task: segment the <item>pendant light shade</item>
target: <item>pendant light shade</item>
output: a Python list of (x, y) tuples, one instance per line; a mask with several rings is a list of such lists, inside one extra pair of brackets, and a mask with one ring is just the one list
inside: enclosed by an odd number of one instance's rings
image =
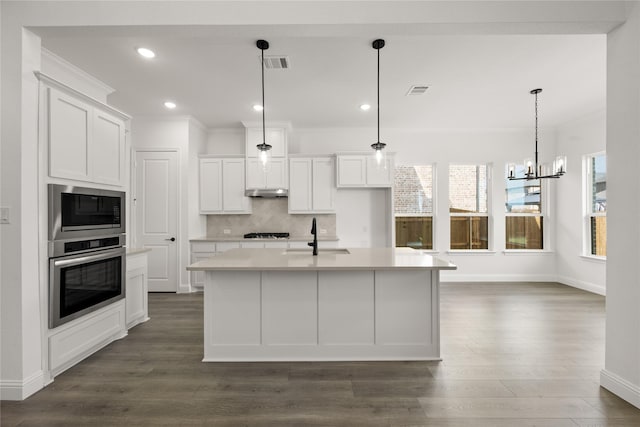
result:
[(376, 166), (386, 168), (385, 150), (386, 144), (380, 141), (380, 51), (385, 45), (385, 41), (382, 39), (377, 39), (372, 42), (372, 46), (377, 52), (377, 141), (371, 145), (371, 148), (375, 150), (375, 154)]
[(516, 177), (516, 164), (509, 164), (507, 168), (507, 178), (510, 180), (534, 180), (546, 178), (559, 178), (566, 173), (566, 169), (567, 161), (566, 156), (557, 156), (553, 163), (551, 171), (548, 170), (548, 167), (539, 163), (538, 150), (538, 95), (542, 92), (541, 88), (530, 90), (530, 94), (535, 95), (535, 144), (534, 157), (525, 159), (524, 162), (524, 177)]
[(261, 51), (261, 79), (262, 101), (262, 143), (256, 145), (262, 166), (265, 171), (269, 168), (272, 146), (266, 143), (265, 115), (265, 111), (264, 78), (264, 51), (269, 49), (269, 43), (265, 40), (257, 40), (256, 45)]

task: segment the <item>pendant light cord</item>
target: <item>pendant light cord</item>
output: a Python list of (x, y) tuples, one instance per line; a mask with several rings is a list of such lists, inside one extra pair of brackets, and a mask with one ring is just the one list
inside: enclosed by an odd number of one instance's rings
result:
[(535, 168), (536, 168), (535, 172), (535, 176), (542, 175), (541, 172), (539, 175), (538, 156), (538, 93), (536, 90), (535, 95)]
[(263, 134), (263, 146), (266, 145), (266, 141), (265, 120), (265, 106), (264, 99), (265, 101), (264, 88), (264, 49), (261, 49), (261, 66), (262, 88), (262, 118), (263, 124), (262, 122)]
[(377, 142), (380, 143), (380, 49), (377, 49)]

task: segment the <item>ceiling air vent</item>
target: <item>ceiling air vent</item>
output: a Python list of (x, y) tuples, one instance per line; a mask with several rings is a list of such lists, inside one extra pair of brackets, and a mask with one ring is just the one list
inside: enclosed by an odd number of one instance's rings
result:
[(406, 96), (421, 95), (425, 93), (429, 87), (430, 86), (424, 85), (412, 85), (406, 95)]
[(286, 69), (290, 68), (290, 64), (288, 56), (264, 56), (264, 65), (266, 69)]

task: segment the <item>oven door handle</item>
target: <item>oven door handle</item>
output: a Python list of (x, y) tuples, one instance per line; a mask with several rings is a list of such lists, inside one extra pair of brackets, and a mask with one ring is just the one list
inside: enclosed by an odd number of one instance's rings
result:
[(95, 254), (87, 255), (81, 257), (77, 257), (73, 256), (72, 258), (53, 260), (54, 267), (62, 267), (86, 263), (88, 262), (101, 260), (112, 257), (124, 255), (126, 251), (125, 248), (116, 248), (118, 249), (105, 250)]

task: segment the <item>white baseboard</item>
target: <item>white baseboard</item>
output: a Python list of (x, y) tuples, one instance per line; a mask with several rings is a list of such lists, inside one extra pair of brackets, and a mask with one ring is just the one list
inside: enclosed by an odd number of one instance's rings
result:
[(7, 400), (18, 401), (23, 400), (40, 390), (44, 387), (44, 374), (41, 370), (22, 380), (0, 380), (0, 400)]
[(185, 283), (180, 283), (178, 287), (177, 293), (191, 293), (192, 291), (191, 286), (189, 283), (183, 284)]
[(594, 293), (604, 296), (606, 295), (606, 290), (605, 286), (579, 280), (564, 276), (558, 276), (557, 281), (563, 284)]
[(619, 397), (637, 407), (640, 408), (640, 386), (634, 384), (605, 369), (602, 369), (600, 375), (600, 385), (615, 394)]
[(451, 272), (447, 271), (441, 271), (441, 281), (444, 282), (556, 282), (558, 278), (554, 275), (546, 275), (542, 274), (538, 275), (518, 274), (470, 274), (466, 275), (462, 274), (458, 274), (454, 271)]

